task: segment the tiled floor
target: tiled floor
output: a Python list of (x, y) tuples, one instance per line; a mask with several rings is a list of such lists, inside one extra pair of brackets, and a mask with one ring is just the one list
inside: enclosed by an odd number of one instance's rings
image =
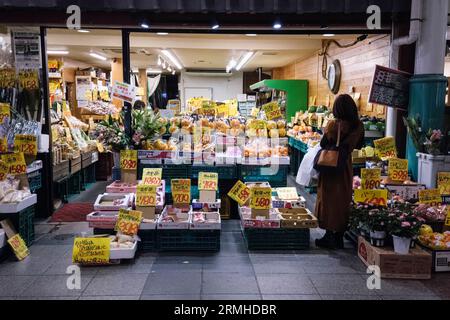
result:
[[(71, 263), (72, 238), (82, 231), (90, 230), (86, 223), (58, 224), (52, 226), (41, 224), (37, 226), (38, 240), (31, 248), (31, 256), (21, 263), (8, 260), (0, 264), (0, 298), (15, 299), (95, 299), (196, 300), (200, 299), (251, 300), (267, 299), (272, 300), (296, 299), (300, 300), (341, 299), (351, 300), (364, 299), (450, 299), (450, 275), (435, 275), (432, 280), (426, 281), (396, 280), (382, 280), (381, 290), (367, 290), (365, 269), (356, 256), (354, 249), (347, 243), (347, 249), (334, 252), (316, 249), (313, 245), (309, 251), (273, 252), (248, 252), (245, 248), (238, 221), (224, 221), (222, 236), (222, 250), (217, 254), (159, 253), (142, 253), (134, 262), (106, 267), (86, 267), (81, 269), (81, 290), (69, 290), (66, 285), (68, 277), (65, 270)], [(320, 230), (312, 230), (312, 241), (321, 235)]]

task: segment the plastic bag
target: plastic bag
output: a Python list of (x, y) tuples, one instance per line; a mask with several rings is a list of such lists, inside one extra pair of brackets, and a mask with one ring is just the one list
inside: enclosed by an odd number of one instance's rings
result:
[(317, 180), (319, 176), (319, 172), (314, 169), (314, 160), (317, 154), (321, 149), (320, 144), (318, 144), (314, 147), (309, 149), (302, 161), (299, 167), (296, 179), (296, 183), (303, 186), (310, 186), (314, 180)]

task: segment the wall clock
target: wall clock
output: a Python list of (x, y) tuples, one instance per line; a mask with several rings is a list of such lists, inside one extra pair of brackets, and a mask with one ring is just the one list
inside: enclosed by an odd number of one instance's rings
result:
[(339, 60), (334, 60), (332, 64), (328, 66), (327, 74), (328, 82), (328, 86), (330, 90), (333, 94), (337, 94), (339, 92), (341, 79), (342, 72), (341, 67)]

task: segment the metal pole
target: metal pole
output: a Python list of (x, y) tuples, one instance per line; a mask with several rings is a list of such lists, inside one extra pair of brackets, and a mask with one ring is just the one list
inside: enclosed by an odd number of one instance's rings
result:
[[(124, 82), (130, 84), (131, 65), (130, 64), (130, 33), (128, 30), (122, 29), (122, 54), (123, 74), (123, 78)], [(131, 123), (132, 125), (131, 112), (132, 107), (131, 103), (125, 102), (124, 103), (123, 111), (124, 115), (124, 120), (125, 134), (131, 138), (132, 134), (132, 130)]]

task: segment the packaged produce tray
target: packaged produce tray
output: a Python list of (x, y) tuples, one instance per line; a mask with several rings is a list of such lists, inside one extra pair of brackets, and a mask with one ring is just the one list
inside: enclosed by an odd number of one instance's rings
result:
[(281, 208), (277, 210), (281, 220), (281, 228), (289, 228), (287, 229), (296, 228), (318, 228), (318, 221), (316, 217), (312, 215), (310, 211), (306, 208), (302, 208), (288, 209)]
[(216, 252), (220, 250), (220, 244), (221, 230), (157, 230), (157, 245), (159, 251), (179, 251), (202, 252), (208, 251), (211, 252)]
[(221, 228), (221, 219), (220, 214), (217, 210), (216, 212), (193, 212), (191, 215), (190, 220), (191, 220), (189, 229), (193, 230), (220, 230)]
[(171, 205), (166, 205), (163, 211), (159, 217), (157, 227), (159, 229), (188, 229), (190, 224), (190, 215), (192, 211), (192, 207), (187, 205), (184, 209), (175, 208)]
[(241, 224), (243, 228), (259, 228), (264, 229), (266, 228), (271, 229), (275, 229), (280, 228), (281, 222), (278, 212), (274, 209), (270, 209), (270, 215), (269, 219), (265, 219), (261, 218), (253, 219), (251, 216), (251, 209), (248, 207), (239, 207), (239, 211), (241, 219)]
[(136, 193), (136, 190), (138, 182), (134, 183), (129, 183), (118, 181), (114, 181), (114, 182), (106, 187), (106, 192), (109, 193)]
[(118, 211), (121, 209), (127, 209), (132, 206), (134, 199), (134, 194), (130, 193), (129, 194), (111, 193), (99, 194), (96, 201), (94, 204), (94, 209), (100, 211)]
[(276, 196), (272, 196), (272, 207), (275, 208), (288, 208), (286, 209), (295, 208), (305, 208), (306, 204), (306, 200), (304, 198), (300, 196), (297, 200), (282, 200), (280, 199)]
[(0, 206), (0, 213), (18, 213), (31, 206), (35, 205), (37, 202), (37, 195), (33, 194), (31, 195), (20, 202), (16, 203), (1, 203)]

